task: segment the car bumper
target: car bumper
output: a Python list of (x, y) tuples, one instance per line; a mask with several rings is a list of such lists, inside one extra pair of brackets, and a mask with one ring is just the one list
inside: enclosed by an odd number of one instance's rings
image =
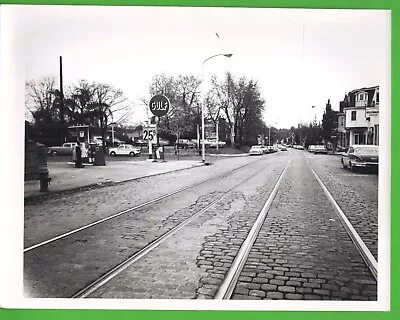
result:
[(370, 162), (352, 162), (352, 166), (354, 167), (371, 168), (376, 168), (378, 167), (378, 163)]
[(249, 155), (263, 155), (263, 153), (259, 153), (258, 151), (257, 153), (251, 152), (253, 153), (249, 153)]

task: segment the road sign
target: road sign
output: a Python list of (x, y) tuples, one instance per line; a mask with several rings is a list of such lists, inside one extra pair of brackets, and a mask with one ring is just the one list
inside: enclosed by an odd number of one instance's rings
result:
[(156, 95), (151, 98), (149, 105), (150, 110), (154, 115), (159, 117), (165, 115), (168, 111), (170, 107), (170, 102), (168, 98), (166, 96), (162, 95)]
[(143, 139), (153, 143), (156, 143), (157, 141), (157, 134), (156, 127), (154, 126), (144, 126), (143, 129)]

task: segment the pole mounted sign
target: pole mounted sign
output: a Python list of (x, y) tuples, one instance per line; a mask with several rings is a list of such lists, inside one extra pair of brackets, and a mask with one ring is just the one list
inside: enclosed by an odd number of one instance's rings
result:
[[(156, 95), (151, 98), (149, 102), (149, 106), (150, 110), (154, 116), (159, 117), (163, 116), (169, 111), (170, 105), (170, 101), (166, 96), (162, 95)], [(155, 143), (157, 142), (157, 129), (156, 125), (153, 127), (149, 125), (143, 129), (143, 133), (144, 139), (149, 141), (149, 161), (153, 158), (152, 142)]]
[(150, 143), (154, 143), (154, 145), (157, 141), (157, 130), (156, 125), (145, 125), (143, 128), (143, 139), (148, 141)]
[(156, 95), (151, 98), (149, 105), (150, 110), (154, 115), (159, 117), (165, 115), (168, 111), (170, 107), (170, 102), (168, 98), (166, 96), (162, 95)]

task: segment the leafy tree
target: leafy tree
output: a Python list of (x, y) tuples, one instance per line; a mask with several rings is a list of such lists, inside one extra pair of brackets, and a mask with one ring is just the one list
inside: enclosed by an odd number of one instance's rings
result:
[(212, 86), (210, 95), (214, 97), (219, 109), (223, 111), (224, 116), (231, 130), (231, 141), (240, 145), (247, 144), (253, 144), (257, 142), (257, 136), (265, 131), (266, 127), (262, 119), (262, 114), (264, 110), (265, 101), (261, 96), (257, 82), (243, 77), (236, 79), (228, 72), (223, 80), (219, 81), (215, 76), (211, 80)]
[(26, 82), (26, 107), (32, 115), (33, 121), (33, 126), (32, 130), (36, 131), (36, 137), (44, 143), (52, 140), (52, 145), (64, 128), (64, 124), (61, 120), (60, 115), (60, 109), (63, 104), (65, 116), (65, 125), (77, 125), (81, 124), (98, 125), (102, 129), (103, 145), (105, 149), (105, 135), (108, 125), (117, 123), (121, 123), (125, 121), (130, 113), (129, 106), (121, 90), (116, 89), (109, 85), (95, 82), (89, 84), (86, 80), (82, 80), (77, 84), (70, 87), (65, 97), (61, 97), (60, 91), (56, 87), (56, 82), (54, 78), (49, 77), (38, 81), (33, 80)]
[(323, 115), (322, 124), (322, 137), (323, 137), (325, 141), (333, 143), (335, 149), (337, 142), (337, 138), (335, 134), (335, 129), (337, 125), (337, 112), (333, 111), (330, 103), (330, 99), (329, 98), (327, 103), (325, 111)]

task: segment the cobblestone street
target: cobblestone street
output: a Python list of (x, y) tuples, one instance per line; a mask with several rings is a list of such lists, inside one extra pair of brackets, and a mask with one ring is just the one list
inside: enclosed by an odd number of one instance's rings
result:
[[(272, 195), (273, 189), (278, 188), (263, 224), (236, 283), (231, 299), (272, 300), (377, 300), (377, 284), (310, 169), (309, 165), (317, 172), (373, 254), (377, 257), (377, 176), (370, 174), (355, 174), (340, 168), (338, 156), (314, 156), (299, 150), (256, 157), (231, 158), (217, 161), (212, 166), (204, 166), (95, 189), (77, 192), (71, 195), (60, 195), (25, 204), (25, 246), (33, 248), (24, 253), (24, 291), (28, 297), (71, 297), (88, 287), (84, 297), (97, 298), (122, 298), (213, 299), (225, 279), (267, 199)], [(348, 203), (343, 191), (351, 188), (359, 205), (353, 202)], [(95, 222), (122, 211), (123, 213), (103, 222)], [(366, 221), (360, 219), (362, 211)], [(56, 237), (67, 232), (71, 233), (61, 237)], [(87, 223), (95, 224), (86, 228)]]

